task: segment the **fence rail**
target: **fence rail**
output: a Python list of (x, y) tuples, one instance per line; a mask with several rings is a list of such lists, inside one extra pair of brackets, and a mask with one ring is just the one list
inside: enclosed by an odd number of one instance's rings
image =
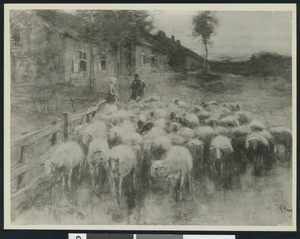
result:
[[(17, 214), (24, 206), (28, 201), (28, 197), (30, 197), (30, 192), (37, 196), (38, 192), (43, 193), (40, 189), (34, 187), (38, 187), (39, 183), (44, 182), (43, 178), (44, 174), (37, 175), (28, 182), (23, 181), (28, 172), (40, 167), (43, 162), (47, 160), (46, 154), (55, 150), (58, 145), (59, 139), (58, 135), (62, 133), (64, 142), (68, 140), (70, 132), (70, 124), (76, 122), (83, 123), (85, 118), (85, 122), (90, 122), (91, 119), (106, 101), (102, 98), (96, 105), (74, 113), (70, 113), (66, 112), (62, 114), (62, 118), (56, 121), (42, 129), (22, 136), (11, 141), (10, 149), (11, 147), (11, 166), (10, 170), (11, 176), (11, 183), (16, 180), (16, 189), (11, 195), (12, 215)], [(50, 137), (49, 145), (46, 150), (37, 152), (31, 157), (26, 157), (25, 151), (47, 137)], [(14, 152), (19, 150), (21, 152), (15, 156)], [(31, 190), (38, 190), (35, 192)], [(20, 157), (18, 158), (12, 158), (14, 157)], [(45, 189), (45, 186), (41, 187)]]

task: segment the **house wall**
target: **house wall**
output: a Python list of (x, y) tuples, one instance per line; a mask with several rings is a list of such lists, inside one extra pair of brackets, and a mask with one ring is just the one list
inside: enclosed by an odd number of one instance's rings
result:
[(60, 81), (64, 71), (63, 59), (64, 49), (64, 44), (61, 38), (60, 34), (50, 28), (35, 15), (25, 11), (21, 12), (17, 11), (13, 11), (11, 14), (11, 56), (11, 74), (12, 84), (35, 82), (51, 82)]
[[(64, 77), (65, 81), (69, 81), (74, 85), (89, 85), (90, 75), (90, 53), (88, 44), (82, 41), (79, 41), (75, 39), (70, 38), (66, 38), (63, 40), (65, 44), (64, 65), (65, 69), (64, 73)], [(79, 50), (80, 50), (86, 53), (86, 70), (84, 71), (80, 70), (79, 64), (80, 64)]]
[[(168, 59), (167, 55), (164, 54), (154, 50), (152, 47), (144, 45), (137, 45), (136, 48), (135, 52), (136, 64), (136, 72), (141, 75), (145, 75), (153, 71), (165, 69), (169, 68), (168, 67)], [(154, 58), (158, 60), (152, 61), (151, 59), (151, 55), (154, 55)]]

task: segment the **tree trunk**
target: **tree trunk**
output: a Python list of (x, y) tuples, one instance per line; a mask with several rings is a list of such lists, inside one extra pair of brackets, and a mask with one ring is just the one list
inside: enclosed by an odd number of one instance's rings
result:
[(208, 54), (207, 43), (204, 43), (205, 47), (205, 54), (206, 52), (205, 57), (205, 71), (208, 72)]
[(119, 44), (117, 54), (117, 77), (119, 80), (119, 78), (121, 74), (121, 47)]
[(89, 71), (90, 71), (89, 77), (90, 83), (90, 87), (92, 88), (94, 84), (93, 83), (93, 57), (94, 59), (93, 52), (93, 45), (90, 41), (90, 67)]

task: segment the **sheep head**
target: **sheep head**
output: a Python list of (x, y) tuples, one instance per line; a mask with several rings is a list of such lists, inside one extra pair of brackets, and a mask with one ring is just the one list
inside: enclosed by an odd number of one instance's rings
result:
[(154, 179), (160, 178), (164, 178), (168, 176), (168, 170), (167, 165), (162, 164), (160, 161), (156, 161), (152, 164), (150, 172), (150, 176)]

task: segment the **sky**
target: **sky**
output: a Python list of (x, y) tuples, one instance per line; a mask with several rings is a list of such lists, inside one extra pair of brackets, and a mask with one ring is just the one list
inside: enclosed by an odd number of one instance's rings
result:
[[(292, 12), (268, 12), (262, 11), (258, 12), (242, 11), (217, 11), (216, 15), (219, 20), (219, 26), (217, 27), (216, 34), (210, 39), (214, 42), (209, 48), (209, 59), (215, 60), (226, 59), (247, 59), (254, 53), (264, 51), (277, 53), (291, 56), (292, 42)], [(203, 56), (205, 55), (204, 47), (200, 39), (192, 36), (192, 17), (198, 12), (186, 11), (156, 11), (151, 13), (154, 23), (156, 31), (160, 29), (166, 32), (167, 36), (175, 35), (175, 39), (179, 39), (183, 45)]]

